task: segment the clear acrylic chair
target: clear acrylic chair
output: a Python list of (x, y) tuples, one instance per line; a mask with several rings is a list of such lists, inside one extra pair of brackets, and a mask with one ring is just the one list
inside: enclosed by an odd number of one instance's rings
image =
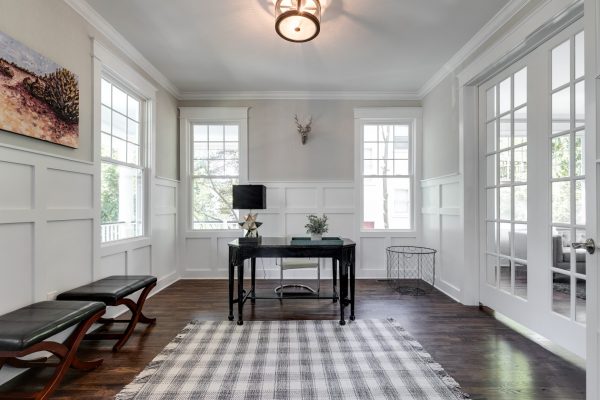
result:
[[(284, 296), (285, 289), (292, 288), (301, 289), (317, 295), (320, 293), (320, 259), (300, 258), (287, 258), (289, 259), (280, 258), (277, 265), (280, 267), (280, 285), (274, 289), (279, 296), (281, 300)], [(284, 284), (284, 271), (299, 269), (312, 269), (317, 268), (317, 286), (316, 290), (309, 286), (296, 283), (288, 284)]]

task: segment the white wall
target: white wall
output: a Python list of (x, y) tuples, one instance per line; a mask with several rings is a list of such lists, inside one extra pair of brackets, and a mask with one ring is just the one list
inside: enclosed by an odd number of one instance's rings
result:
[(451, 74), (423, 98), (423, 154), (428, 155), (422, 158), (423, 179), (439, 177), (459, 173), (459, 137), (458, 114), (458, 98), (455, 86), (455, 77)]
[[(273, 182), (316, 181), (348, 181), (354, 179), (354, 107), (408, 107), (421, 105), (419, 101), (374, 101), (340, 100), (248, 100), (246, 101), (179, 101), (179, 107), (249, 107), (248, 131), (249, 155), (249, 180), (258, 182), (269, 181)], [(313, 116), (312, 132), (306, 144), (302, 145), (293, 119), (296, 112), (301, 119)]]
[(451, 174), (442, 177), (426, 179), (421, 182), (422, 208), (423, 245), (438, 250), (436, 261), (436, 287), (457, 300), (462, 302), (463, 277), (461, 271), (457, 266), (461, 265), (462, 260), (460, 250), (462, 237), (461, 204), (460, 200), (461, 180), (460, 174)]
[[(156, 104), (156, 148), (157, 168), (149, 174), (165, 177), (151, 179), (152, 208), (148, 213), (151, 228), (146, 239), (132, 241), (109, 247), (100, 247), (99, 216), (99, 148), (94, 148), (92, 80), (94, 76), (91, 37), (98, 39), (126, 63), (144, 75), (125, 55), (111, 46), (109, 41), (61, 0), (9, 0), (1, 2), (0, 23), (1, 30), (80, 76), (80, 148), (76, 150), (8, 132), (0, 131), (0, 250), (3, 260), (0, 265), (0, 315), (33, 302), (51, 299), (58, 293), (112, 274), (151, 273), (159, 278), (158, 290), (177, 280), (177, 208), (178, 182), (167, 178), (178, 178), (177, 151), (177, 111), (174, 97), (147, 76), (158, 89)], [(5, 366), (0, 373), (0, 385), (15, 373)], [(65, 338), (64, 333), (55, 340)]]

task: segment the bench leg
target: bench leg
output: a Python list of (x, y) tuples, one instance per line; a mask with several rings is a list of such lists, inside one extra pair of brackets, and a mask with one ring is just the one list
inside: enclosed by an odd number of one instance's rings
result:
[[(34, 345), (25, 350), (18, 352), (0, 352), (0, 366), (5, 363), (8, 365), (21, 366), (28, 368), (27, 364), (35, 364), (35, 366), (54, 366), (56, 369), (49, 381), (40, 391), (31, 393), (16, 392), (0, 393), (0, 399), (23, 399), (27, 398), (39, 400), (48, 398), (52, 392), (56, 389), (64, 377), (70, 366), (76, 368), (83, 366), (95, 368), (102, 364), (102, 359), (84, 362), (77, 359), (76, 354), (80, 344), (86, 333), (95, 322), (104, 314), (105, 310), (101, 310), (86, 321), (80, 323), (64, 344), (53, 342), (41, 342)], [(36, 360), (19, 360), (19, 358), (41, 351), (48, 351), (58, 357), (60, 361), (56, 364), (43, 364)]]
[(156, 286), (156, 282), (144, 288), (144, 289), (140, 295), (137, 303), (129, 299), (125, 298), (118, 301), (114, 306), (123, 305), (129, 308), (132, 314), (131, 319), (127, 320), (101, 319), (99, 322), (106, 324), (119, 323), (126, 323), (128, 324), (124, 332), (120, 333), (101, 332), (88, 334), (85, 338), (87, 340), (118, 340), (116, 344), (113, 347), (113, 352), (116, 352), (120, 350), (128, 340), (132, 334), (138, 322), (149, 324), (156, 324), (156, 318), (148, 318), (142, 313), (142, 309), (149, 293)]

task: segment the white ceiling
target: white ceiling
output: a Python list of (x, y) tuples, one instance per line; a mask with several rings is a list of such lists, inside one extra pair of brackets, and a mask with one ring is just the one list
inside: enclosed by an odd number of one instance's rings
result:
[(323, 13), (321, 34), (314, 40), (303, 45), (284, 41), (274, 31), (273, 0), (86, 0), (89, 4), (134, 46), (182, 92), (303, 91), (361, 91), (416, 92), (487, 22), (506, 4), (508, 0), (330, 0)]

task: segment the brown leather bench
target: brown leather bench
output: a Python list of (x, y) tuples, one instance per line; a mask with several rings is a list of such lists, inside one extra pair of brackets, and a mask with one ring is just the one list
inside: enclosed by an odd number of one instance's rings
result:
[[(156, 319), (147, 317), (141, 312), (146, 299), (151, 290), (156, 286), (157, 281), (156, 277), (147, 275), (135, 276), (122, 276), (118, 275), (105, 278), (77, 288), (63, 293), (56, 297), (59, 300), (76, 300), (97, 301), (102, 302), (108, 306), (114, 306), (125, 305), (131, 311), (132, 315), (131, 319), (127, 320), (122, 320), (101, 318), (98, 322), (105, 324), (122, 323), (128, 324), (124, 332), (119, 333), (105, 332), (97, 332), (91, 333), (85, 336), (85, 340), (119, 340), (113, 347), (113, 351), (117, 351), (122, 348), (133, 332), (138, 322), (149, 324), (154, 324)], [(143, 290), (136, 302), (126, 297), (140, 290)]]
[[(81, 342), (89, 328), (104, 314), (106, 306), (101, 302), (79, 301), (42, 301), (0, 316), (0, 369), (5, 365), (20, 368), (55, 367), (55, 371), (50, 380), (40, 391), (32, 393), (13, 392), (7, 393), (0, 392), (0, 398), (9, 399), (31, 398), (36, 399), (45, 399), (57, 388), (69, 367), (81, 370), (93, 370), (102, 364), (103, 360), (82, 361), (77, 358), (76, 353)], [(47, 363), (47, 358), (40, 358), (32, 360), (23, 360), (22, 357), (42, 351), (46, 351), (51, 353), (59, 359), (59, 363)], [(53, 342), (47, 339), (73, 326), (77, 326), (64, 343)]]

